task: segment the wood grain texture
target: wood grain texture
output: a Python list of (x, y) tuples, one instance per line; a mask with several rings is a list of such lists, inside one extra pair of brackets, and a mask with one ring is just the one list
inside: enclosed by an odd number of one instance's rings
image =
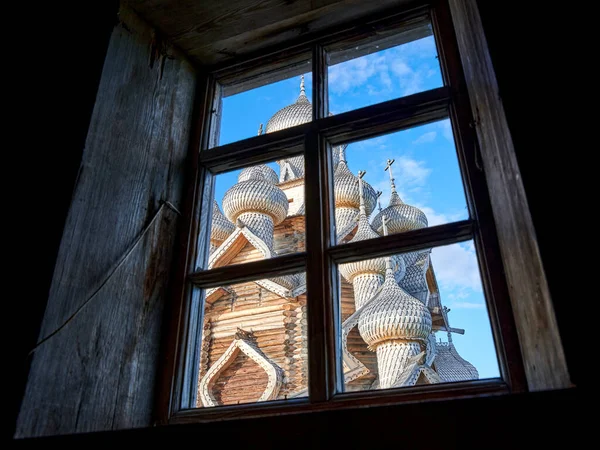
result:
[(327, 28), (388, 8), (409, 4), (410, 0), (381, 0), (377, 2), (368, 2), (353, 0), (277, 0), (247, 1), (235, 0), (224, 2), (185, 0), (128, 0), (127, 3), (150, 23), (155, 26), (196, 62), (203, 65), (212, 65), (268, 48), (287, 41), (314, 34)]
[[(88, 298), (158, 210), (162, 201), (169, 201), (179, 208), (183, 186), (195, 75), (191, 66), (173, 49), (162, 43), (140, 19), (122, 10), (119, 23), (113, 30), (82, 159), (80, 171), (66, 223), (40, 334), (40, 340), (57, 328)], [(65, 328), (41, 346), (34, 354), (27, 386), (18, 421), (16, 437), (24, 437), (150, 426), (161, 325), (172, 255), (179, 217), (164, 207), (161, 214), (125, 262), (96, 296)]]
[(449, 0), (450, 6), (467, 86), (475, 119), (474, 125), (478, 136), (483, 166), (486, 176), (503, 261), (529, 389), (534, 390), (557, 389), (571, 386), (561, 341), (526, 196), (495, 76), (475, 0)]

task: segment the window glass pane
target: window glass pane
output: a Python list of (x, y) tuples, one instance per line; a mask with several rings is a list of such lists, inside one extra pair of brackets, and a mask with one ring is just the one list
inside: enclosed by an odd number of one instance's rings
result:
[[(388, 227), (390, 234), (394, 234), (469, 218), (450, 122), (447, 118), (441, 121), (345, 145), (330, 147), (334, 166), (335, 223), (336, 239), (338, 243), (375, 238), (382, 235), (381, 217), (385, 214), (389, 220)], [(362, 185), (362, 195), (365, 213), (360, 226), (360, 185)], [(359, 175), (365, 172), (359, 182)]]
[(443, 82), (435, 43), (430, 24), (421, 22), (401, 33), (379, 39), (369, 38), (363, 41), (355, 42), (344, 48), (333, 50), (328, 53), (328, 76), (329, 110), (333, 115), (443, 86)]
[(222, 145), (252, 137), (258, 134), (274, 132), (286, 128), (298, 125), (312, 120), (312, 108), (310, 100), (312, 95), (312, 77), (310, 61), (306, 61), (290, 70), (270, 76), (268, 84), (257, 87), (255, 82), (246, 82), (239, 85), (224, 88), (221, 103), (216, 105), (213, 126), (220, 129), (218, 136), (214, 137), (210, 147)]
[(208, 269), (234, 264), (240, 264), (297, 252), (305, 251), (304, 184), (304, 159), (302, 154), (270, 163), (258, 165), (217, 175), (215, 183), (215, 198), (213, 205)]
[(497, 359), (473, 241), (429, 249), (339, 265), (339, 296), (342, 324), (342, 357), (345, 391), (353, 391), (406, 387), (418, 384), (436, 384), (499, 377)]
[(229, 405), (295, 398), (308, 396), (308, 359), (305, 272), (231, 285), (205, 290), (205, 305), (196, 402), (197, 407)]

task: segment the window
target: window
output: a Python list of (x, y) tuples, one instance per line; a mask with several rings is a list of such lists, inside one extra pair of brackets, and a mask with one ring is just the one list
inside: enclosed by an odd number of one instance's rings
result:
[[(209, 418), (243, 414), (258, 415), (312, 409), (318, 402), (328, 408), (524, 390), (526, 382), (500, 254), (481, 156), (473, 127), (474, 122), (446, 5), (436, 2), (436, 7), (425, 6), (292, 47), (280, 53), (211, 71), (202, 108), (202, 129), (186, 259), (181, 311), (169, 396), (169, 416)], [(458, 345), (465, 330), (451, 322), (452, 312), (444, 305), (455, 295), (454, 305), (470, 305), (480, 331), (478, 351), (488, 360), (485, 372), (468, 361)], [(447, 293), (449, 282), (442, 284), (441, 269), (457, 265), (446, 281), (461, 276), (460, 259), (471, 268), (470, 290)], [(434, 162), (440, 177), (426, 192), (448, 208), (441, 213), (416, 196)], [(388, 142), (396, 148), (380, 152)], [(377, 182), (368, 182), (377, 170)], [(429, 146), (437, 138), (444, 144)]]

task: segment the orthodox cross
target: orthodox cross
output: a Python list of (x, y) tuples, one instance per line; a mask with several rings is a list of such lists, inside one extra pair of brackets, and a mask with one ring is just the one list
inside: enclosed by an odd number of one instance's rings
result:
[(365, 214), (366, 216), (366, 210), (364, 202), (364, 198), (362, 182), (362, 178), (366, 173), (366, 171), (360, 170), (358, 172), (359, 189), (360, 209), (360, 214)]
[(388, 159), (387, 162), (386, 166), (384, 170), (387, 171), (389, 171), (391, 187), (392, 191), (395, 191), (395, 185), (391, 167), (392, 165), (395, 161), (395, 159)]

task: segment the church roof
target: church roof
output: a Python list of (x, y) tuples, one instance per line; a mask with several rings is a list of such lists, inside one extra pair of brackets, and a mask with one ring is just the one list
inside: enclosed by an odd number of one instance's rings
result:
[(213, 207), (211, 229), (211, 239), (217, 241), (224, 241), (235, 229), (234, 224), (229, 221), (222, 213), (219, 207), (217, 202), (213, 199)]
[(222, 202), (224, 213), (230, 221), (235, 222), (241, 214), (246, 212), (253, 213), (261, 213), (269, 215), (273, 220), (276, 225), (284, 220), (287, 215), (288, 209), (288, 201), (286, 196), (281, 189), (274, 185), (278, 182), (278, 178), (273, 170), (268, 167), (263, 165), (246, 168), (239, 176), (238, 183), (234, 184), (225, 194)]
[(312, 106), (305, 93), (304, 86), (304, 79), (302, 75), (301, 88), (301, 92), (296, 102), (281, 109), (273, 115), (266, 125), (266, 132), (268, 133), (299, 125), (308, 122), (312, 120)]
[(471, 380), (480, 378), (477, 369), (470, 363), (460, 356), (452, 342), (436, 342), (436, 354), (434, 362), (436, 370), (443, 382), (453, 382)]

